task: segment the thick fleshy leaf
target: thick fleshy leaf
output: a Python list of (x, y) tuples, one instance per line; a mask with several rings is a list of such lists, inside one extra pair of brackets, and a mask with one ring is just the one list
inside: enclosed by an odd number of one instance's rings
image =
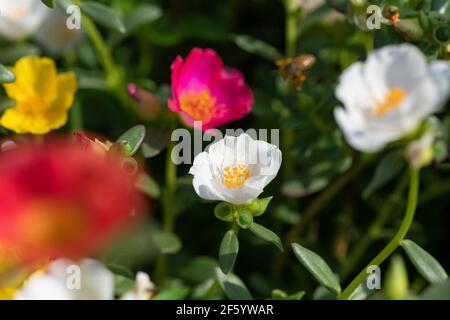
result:
[(450, 280), (445, 281), (445, 282), (432, 285), (425, 289), (420, 297), (421, 300), (450, 300)]
[(178, 252), (182, 247), (182, 243), (178, 236), (172, 233), (160, 231), (153, 231), (153, 239), (155, 243), (155, 244), (160, 251), (161, 253), (168, 254), (173, 254)]
[(262, 57), (272, 61), (278, 59), (282, 57), (281, 53), (274, 47), (267, 43), (258, 39), (256, 39), (247, 35), (237, 35), (232, 38), (236, 45), (240, 48), (248, 52)]
[(249, 230), (254, 234), (260, 238), (273, 244), (281, 251), (285, 251), (283, 249), (283, 245), (281, 239), (272, 231), (268, 229), (263, 226), (256, 223), (254, 223), (250, 225)]
[(149, 4), (144, 4), (139, 6), (127, 16), (124, 20), (125, 28), (127, 33), (133, 31), (146, 24), (154, 21), (161, 17), (162, 13), (161, 8), (155, 5)]
[(83, 13), (84, 13), (96, 22), (102, 26), (110, 28), (119, 32), (123, 34), (126, 30), (124, 23), (117, 13), (109, 7), (103, 4), (97, 2), (91, 1), (84, 1), (80, 3), (80, 7)]
[(296, 257), (321, 285), (336, 294), (338, 294), (342, 291), (338, 280), (336, 276), (328, 265), (320, 256), (308, 249), (307, 249), (296, 243), (292, 243), (292, 248)]
[(218, 281), (220, 286), (225, 293), (228, 298), (232, 300), (252, 300), (253, 298), (249, 291), (241, 279), (234, 274), (233, 273), (225, 274), (219, 269), (221, 268), (216, 268), (216, 277)]
[(141, 125), (137, 125), (127, 131), (118, 138), (117, 142), (122, 144), (127, 155), (128, 156), (132, 156), (137, 152), (144, 140), (146, 132), (145, 126)]
[(54, 0), (41, 0), (42, 3), (46, 5), (46, 6), (50, 8), (54, 8)]
[(425, 279), (431, 283), (440, 283), (445, 281), (448, 277), (446, 272), (436, 259), (414, 242), (410, 240), (405, 240), (402, 242), (402, 246), (410, 259), (418, 271)]
[(233, 267), (238, 254), (239, 248), (239, 243), (238, 238), (235, 231), (229, 230), (225, 235), (222, 240), (219, 251), (219, 265), (223, 273), (227, 274), (231, 271)]
[(155, 180), (151, 177), (145, 174), (141, 174), (137, 180), (136, 185), (137, 188), (142, 192), (154, 199), (158, 199), (160, 197), (161, 191), (159, 186)]
[(147, 133), (141, 148), (143, 156), (146, 158), (151, 158), (156, 156), (160, 154), (167, 146), (169, 142), (170, 137), (169, 133), (161, 129), (155, 128), (147, 128)]
[(16, 79), (15, 75), (13, 72), (3, 65), (0, 64), (0, 83), (13, 83)]

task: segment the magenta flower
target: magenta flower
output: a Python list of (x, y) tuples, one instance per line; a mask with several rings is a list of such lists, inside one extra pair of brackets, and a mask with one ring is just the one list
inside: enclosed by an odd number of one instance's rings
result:
[(221, 58), (214, 50), (194, 48), (184, 62), (179, 55), (172, 65), (172, 92), (173, 98), (168, 100), (168, 105), (171, 110), (179, 113), (188, 126), (193, 127), (195, 121), (202, 121), (202, 130), (214, 128), (243, 117), (251, 111), (254, 99), (251, 89), (245, 84), (243, 75), (238, 71), (224, 66)]

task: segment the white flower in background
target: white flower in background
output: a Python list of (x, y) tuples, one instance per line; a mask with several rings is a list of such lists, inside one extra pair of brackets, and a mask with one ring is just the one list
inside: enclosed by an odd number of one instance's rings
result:
[(358, 151), (373, 152), (380, 150), (387, 144), (403, 137), (414, 129), (427, 117), (437, 111), (447, 100), (450, 88), (450, 68), (448, 63), (443, 61), (437, 61), (427, 64), (424, 56), (414, 45), (404, 44), (387, 46), (371, 53), (366, 61), (354, 63), (344, 71), (340, 78), (340, 82), (336, 90), (336, 96), (345, 105), (335, 109), (335, 117), (349, 144)]
[(69, 17), (69, 15), (65, 13), (61, 7), (55, 5), (55, 8), (51, 10), (47, 17), (40, 27), (38, 31), (34, 34), (33, 39), (39, 44), (43, 46), (45, 50), (49, 51), (52, 55), (58, 55), (68, 50), (73, 49), (82, 38), (84, 33), (81, 28), (79, 29), (69, 29), (66, 22)]
[(245, 204), (257, 198), (263, 191), (264, 187), (270, 183), (278, 173), (282, 160), (282, 154), (278, 147), (263, 141), (253, 140), (248, 134), (241, 134), (239, 137), (227, 136), (223, 139), (209, 146), (208, 150), (197, 155), (191, 168), (189, 173), (194, 176), (193, 185), (196, 192), (200, 197), (209, 200), (216, 200), (223, 201), (234, 204)]
[[(79, 264), (69, 260), (59, 259), (50, 263), (45, 271), (41, 272), (37, 272), (28, 279), (20, 290), (15, 293), (15, 300), (110, 300), (114, 298), (114, 278), (112, 272), (99, 262), (91, 259), (84, 259)], [(70, 272), (70, 266), (78, 266), (80, 271), (79, 274)], [(76, 277), (79, 275), (80, 287), (71, 287), (76, 283), (77, 279), (70, 277)]]
[(52, 10), (48, 8), (40, 1), (36, 0), (0, 0), (0, 33), (10, 40), (24, 38), (34, 33), (39, 28), (46, 17)]
[(151, 280), (148, 274), (141, 272), (137, 272), (135, 286), (121, 297), (121, 300), (149, 300), (152, 296), (156, 289), (155, 285)]

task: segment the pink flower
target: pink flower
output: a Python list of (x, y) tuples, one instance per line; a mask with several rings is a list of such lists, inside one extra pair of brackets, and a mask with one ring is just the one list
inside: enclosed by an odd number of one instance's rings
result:
[(194, 48), (184, 62), (179, 55), (172, 65), (172, 92), (173, 98), (169, 100), (168, 105), (171, 110), (179, 113), (188, 126), (193, 127), (195, 121), (202, 121), (202, 130), (214, 128), (243, 117), (250, 112), (254, 101), (252, 91), (245, 83), (243, 75), (238, 71), (224, 66), (221, 58), (214, 50)]

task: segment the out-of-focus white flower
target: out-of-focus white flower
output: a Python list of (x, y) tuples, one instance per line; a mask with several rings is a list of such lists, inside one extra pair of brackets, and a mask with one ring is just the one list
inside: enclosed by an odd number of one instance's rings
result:
[(241, 134), (239, 137), (227, 136), (223, 139), (209, 146), (208, 150), (197, 155), (191, 168), (189, 173), (194, 176), (193, 185), (196, 192), (200, 197), (209, 200), (219, 200), (238, 205), (247, 203), (257, 198), (263, 191), (264, 187), (272, 181), (277, 174), (281, 165), (282, 159), (282, 154), (278, 147), (263, 141), (253, 140), (248, 134)]
[[(84, 259), (79, 264), (69, 260), (59, 259), (50, 263), (45, 271), (37, 272), (28, 279), (20, 290), (15, 293), (15, 300), (110, 300), (114, 298), (114, 281), (113, 274), (102, 264), (96, 260), (88, 259)], [(75, 272), (76, 268), (79, 268), (79, 273)], [(79, 286), (76, 285), (79, 280)], [(75, 278), (79, 275), (79, 279)]]
[(373, 152), (380, 150), (387, 144), (403, 137), (416, 128), (418, 124), (428, 116), (439, 110), (448, 98), (450, 87), (450, 67), (448, 63), (443, 61), (437, 61), (427, 64), (424, 56), (414, 45), (405, 44), (387, 46), (371, 53), (366, 61), (354, 63), (344, 71), (340, 78), (340, 82), (336, 90), (336, 96), (345, 105), (335, 109), (335, 117), (349, 144), (358, 151)]
[(69, 16), (59, 6), (55, 6), (51, 11), (36, 33), (34, 34), (33, 39), (53, 55), (58, 55), (68, 50), (73, 49), (76, 45), (83, 37), (83, 33), (82, 29), (69, 29), (67, 25), (67, 20)]
[(148, 274), (142, 272), (138, 272), (136, 276), (136, 280), (135, 285), (132, 289), (124, 294), (121, 298), (121, 300), (149, 300), (152, 296), (156, 289), (155, 285), (151, 280)]
[(41, 25), (44, 20), (51, 11), (51, 9), (47, 8), (41, 1), (35, 0), (0, 0), (0, 33), (4, 35), (7, 38), (12, 40), (17, 39), (24, 38), (33, 34)]

